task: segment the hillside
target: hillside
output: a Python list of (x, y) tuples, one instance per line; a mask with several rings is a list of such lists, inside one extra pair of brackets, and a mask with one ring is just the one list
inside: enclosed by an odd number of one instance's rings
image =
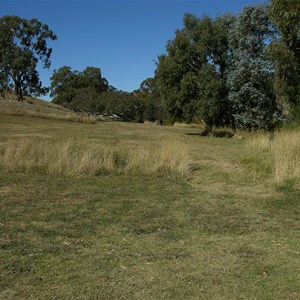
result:
[(62, 120), (66, 120), (68, 121), (92, 123), (94, 121), (90, 118), (76, 113), (75, 112), (63, 107), (47, 101), (32, 97), (25, 97), (24, 101), (22, 102), (15, 100), (13, 96), (9, 95), (4, 97), (0, 97), (0, 115), (9, 115), (28, 116), (41, 118)]

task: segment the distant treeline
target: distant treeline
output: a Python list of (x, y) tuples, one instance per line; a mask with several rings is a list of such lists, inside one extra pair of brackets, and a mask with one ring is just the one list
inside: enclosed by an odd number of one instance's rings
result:
[[(158, 94), (154, 98), (152, 91), (144, 88), (145, 84), (143, 83), (140, 89), (131, 93), (118, 90), (110, 85), (106, 79), (102, 76), (100, 68), (92, 67), (88, 67), (81, 72), (73, 70), (69, 67), (65, 66), (56, 70), (51, 78), (51, 95), (53, 98), (53, 102), (78, 112), (83, 112), (97, 115), (101, 115), (119, 120), (127, 121), (144, 122), (145, 120), (154, 121), (161, 121), (163, 118), (160, 108), (160, 104), (156, 102), (160, 99)], [(144, 81), (150, 83), (151, 79)]]
[[(176, 121), (204, 123), (208, 132), (215, 126), (225, 126), (249, 130), (262, 129), (272, 131), (293, 118), (293, 113), (300, 104), (300, 0), (271, 0), (268, 5), (264, 4), (245, 7), (238, 15), (227, 14), (214, 18), (207, 16), (199, 17), (187, 13), (183, 20), (183, 27), (175, 31), (175, 38), (167, 42), (165, 54), (159, 56), (154, 76), (143, 81), (139, 89), (130, 93), (116, 90), (102, 75), (99, 67), (88, 67), (82, 71), (73, 71), (70, 67), (64, 66), (55, 71), (51, 79), (51, 94), (54, 102), (76, 111), (113, 117), (121, 120), (141, 122), (145, 120), (171, 123)], [(45, 67), (49, 67), (51, 50), (47, 48), (46, 39), (57, 39), (50, 29), (36, 20), (25, 20), (18, 17), (6, 17), (0, 19), (0, 71), (0, 90), (14, 89), (21, 101), (24, 94), (40, 94), (48, 91), (42, 88), (35, 66), (39, 60), (43, 62)]]

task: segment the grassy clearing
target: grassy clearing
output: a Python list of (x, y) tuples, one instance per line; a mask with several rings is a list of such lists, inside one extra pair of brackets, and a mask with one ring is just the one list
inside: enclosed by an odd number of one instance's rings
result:
[(240, 162), (247, 152), (248, 145), (246, 140), (212, 138), (184, 134), (197, 132), (197, 129), (154, 126), (150, 124), (137, 124), (102, 122), (94, 125), (15, 116), (0, 116), (0, 148), (16, 147), (19, 140), (26, 139), (56, 146), (75, 140), (81, 141), (86, 140), (88, 144), (113, 150), (125, 145), (131, 149), (145, 146), (152, 150), (166, 141), (184, 144), (197, 167), (189, 180), (160, 176), (150, 176), (145, 173), (104, 174), (97, 176), (77, 176), (47, 172), (38, 169), (12, 170), (0, 173), (0, 299), (61, 299), (271, 299), (300, 299), (299, 247), (300, 219), (299, 191), (295, 189), (275, 190), (263, 180), (254, 182), (248, 175), (248, 170)]
[(260, 177), (270, 176), (276, 183), (282, 184), (286, 182), (293, 182), (296, 187), (300, 188), (300, 133), (299, 129), (291, 131), (284, 131), (276, 133), (274, 138), (271, 139), (268, 135), (260, 134), (250, 139), (247, 143), (251, 158), (250, 157), (250, 162), (255, 169), (256, 174)]

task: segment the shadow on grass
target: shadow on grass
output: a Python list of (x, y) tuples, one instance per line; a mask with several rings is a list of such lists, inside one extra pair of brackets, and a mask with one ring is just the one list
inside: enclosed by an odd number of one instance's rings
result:
[(216, 130), (208, 131), (204, 130), (200, 132), (184, 133), (187, 135), (202, 136), (207, 136), (221, 138), (232, 138), (234, 136), (234, 132), (230, 130)]
[(300, 196), (300, 190), (295, 187), (290, 180), (280, 185), (275, 189), (281, 194), (276, 198), (266, 202), (264, 206), (272, 217), (273, 219), (277, 219), (278, 223), (281, 224), (280, 228), (285, 228), (289, 230), (300, 230), (300, 200), (299, 202)]
[(286, 210), (293, 210), (294, 212), (298, 211), (300, 214), (300, 200), (299, 202), (300, 196), (300, 189), (296, 188), (295, 184), (295, 180), (291, 179), (292, 180), (287, 180), (283, 183), (282, 184), (277, 186), (276, 190), (281, 193), (282, 193), (282, 196), (277, 199), (277, 200), (273, 202), (273, 206), (278, 208), (282, 208)]

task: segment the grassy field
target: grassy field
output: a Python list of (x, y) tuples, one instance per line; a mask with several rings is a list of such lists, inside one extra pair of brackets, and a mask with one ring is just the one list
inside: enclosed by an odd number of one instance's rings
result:
[[(1, 166), (0, 176), (0, 244), (0, 299), (274, 299), (300, 299), (300, 191), (285, 183), (275, 183), (271, 176), (256, 176), (254, 171), (245, 160), (249, 151), (249, 142), (245, 140), (202, 137), (190, 134), (197, 132), (197, 128), (173, 127), (112, 122), (99, 122), (95, 124), (86, 124), (19, 116), (0, 115), (0, 153), (4, 156), (4, 149), (18, 149), (18, 145), (27, 144), (31, 145), (42, 144), (54, 152), (56, 146), (71, 141), (84, 141), (87, 148), (98, 146), (111, 149), (130, 149), (134, 153), (140, 153), (139, 163), (144, 162), (139, 148), (155, 156), (145, 160), (143, 171), (140, 164), (131, 171), (125, 167), (118, 172), (110, 171), (88, 174), (80, 172), (63, 172), (47, 168), (56, 160), (35, 160), (30, 168), (20, 164), (15, 168)], [(166, 142), (176, 147), (185, 146), (180, 157), (187, 157), (188, 174), (177, 172), (176, 166), (155, 151)], [(156, 163), (155, 159), (165, 161), (169, 169), (151, 167)], [(173, 157), (175, 152), (170, 148), (168, 156)], [(34, 167), (40, 161), (44, 162)]]

